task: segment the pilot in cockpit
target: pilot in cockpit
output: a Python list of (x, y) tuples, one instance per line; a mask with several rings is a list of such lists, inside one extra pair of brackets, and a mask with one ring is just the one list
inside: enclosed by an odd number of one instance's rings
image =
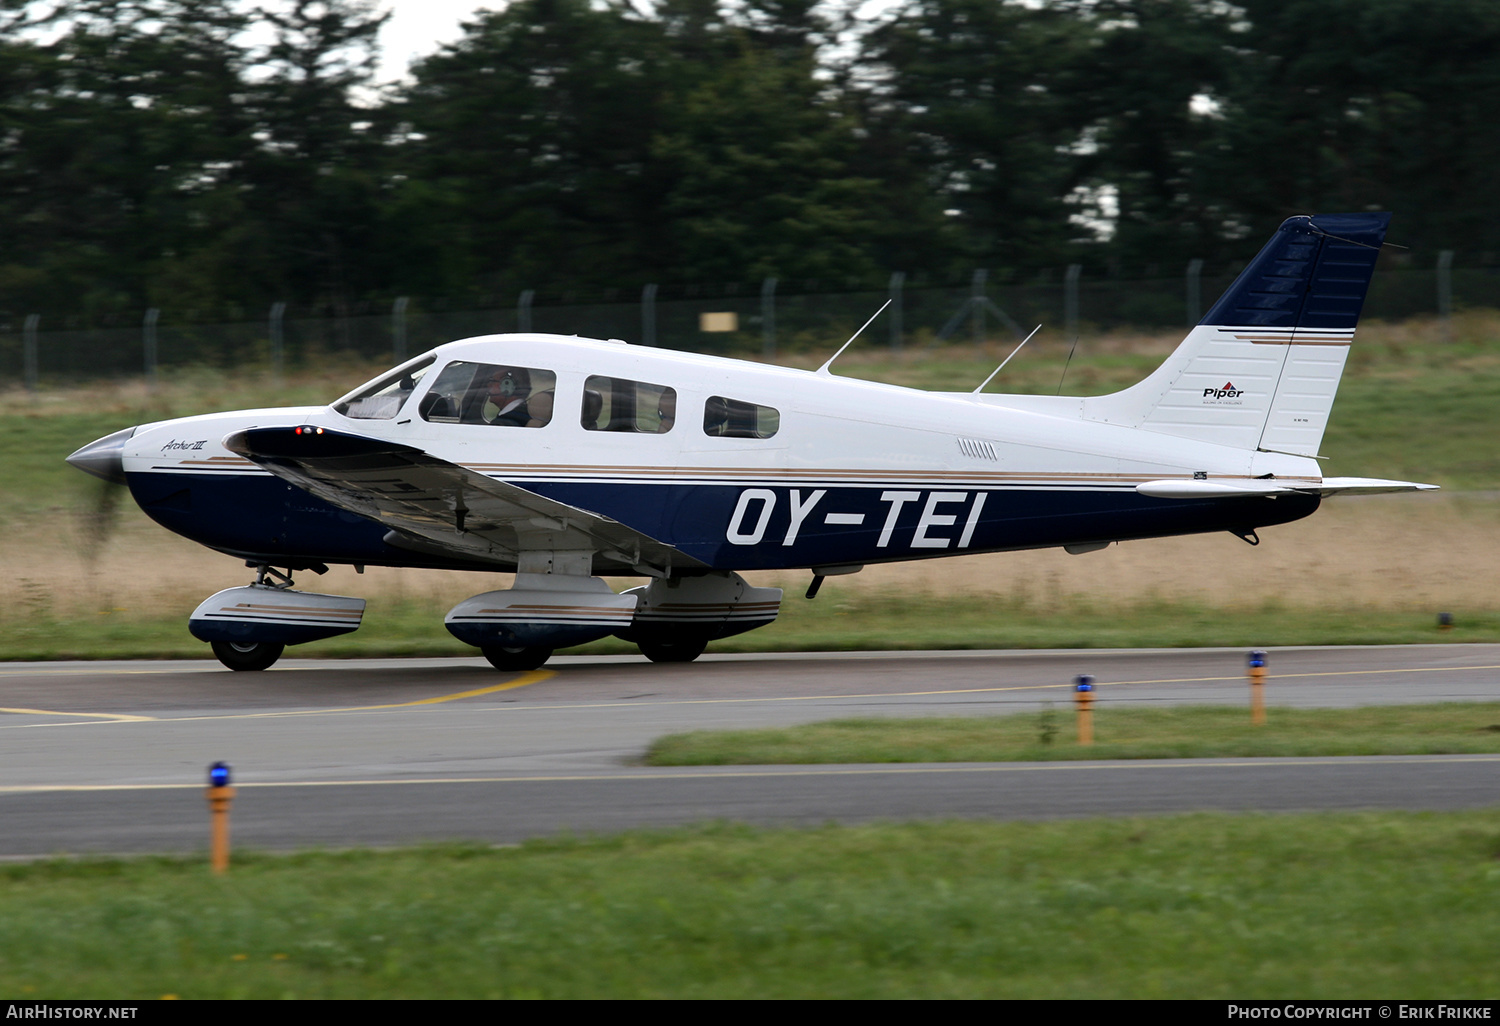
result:
[(529, 418), (526, 409), (526, 401), (530, 393), (529, 373), (524, 369), (505, 367), (493, 367), (479, 386), (485, 401), (480, 414), (486, 422), (493, 424), (507, 423), (523, 427)]
[(475, 387), (469, 406), (479, 420), (494, 425), (507, 426), (540, 427), (550, 422), (554, 397), (549, 390), (533, 394), (529, 370), (524, 368), (494, 367)]

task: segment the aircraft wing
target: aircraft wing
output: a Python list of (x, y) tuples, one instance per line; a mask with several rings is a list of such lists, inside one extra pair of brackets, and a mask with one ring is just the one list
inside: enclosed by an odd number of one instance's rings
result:
[(562, 503), (438, 458), (410, 445), (314, 427), (267, 427), (235, 432), (224, 439), (224, 446), (281, 478), (341, 508), (393, 528), (387, 543), (415, 551), (514, 564), (523, 552), (592, 552), (606, 560), (654, 576), (668, 569), (706, 566), (701, 561), (610, 518)]

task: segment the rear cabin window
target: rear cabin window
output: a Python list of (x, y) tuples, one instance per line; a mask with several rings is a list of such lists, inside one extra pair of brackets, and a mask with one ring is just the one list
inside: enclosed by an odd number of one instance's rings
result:
[(704, 416), (704, 431), (709, 436), (765, 439), (774, 436), (779, 429), (779, 412), (773, 408), (713, 395), (706, 401)]
[(352, 419), (393, 419), (405, 402), (434, 363), (435, 357), (428, 357), (425, 361), (400, 369), (368, 386), (352, 396), (337, 403), (334, 407), (335, 411)]
[(555, 394), (555, 374), (551, 371), (533, 368), (454, 361), (444, 367), (418, 407), (420, 415), (430, 422), (538, 428), (551, 423)]
[(676, 391), (670, 387), (618, 378), (591, 375), (585, 382), (580, 424), (587, 430), (645, 433), (665, 433), (674, 426), (676, 411)]

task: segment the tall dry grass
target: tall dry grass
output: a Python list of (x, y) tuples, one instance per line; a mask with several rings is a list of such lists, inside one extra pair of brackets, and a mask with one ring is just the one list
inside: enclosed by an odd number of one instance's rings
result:
[[(1494, 582), (1500, 578), (1500, 496), (1435, 494), (1331, 499), (1311, 518), (1261, 531), (1262, 544), (1255, 548), (1226, 533), (1128, 542), (1075, 557), (1058, 549), (966, 556), (881, 565), (830, 582), (830, 592), (881, 590), (940, 596), (998, 597), (1046, 608), (1061, 607), (1082, 597), (1098, 605), (1124, 608), (1142, 603), (1179, 602), (1219, 608), (1362, 608), (1425, 611), (1447, 608), (1500, 609)], [(103, 545), (91, 546), (91, 526), (83, 515), (15, 528), (0, 539), (2, 620), (106, 610), (144, 616), (183, 616), (215, 590), (249, 583), (253, 573), (237, 561), (166, 532), (129, 509)], [(361, 577), (348, 567), (333, 567), (327, 575), (298, 574), (300, 588), (397, 600), (443, 610), (474, 593), (510, 586), (510, 575), (372, 567)], [(756, 582), (800, 592), (810, 579), (805, 571), (748, 574)]]

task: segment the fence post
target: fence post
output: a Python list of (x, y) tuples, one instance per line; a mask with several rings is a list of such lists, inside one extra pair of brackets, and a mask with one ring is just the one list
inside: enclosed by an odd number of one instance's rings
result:
[(896, 271), (891, 274), (888, 289), (891, 302), (890, 313), (890, 346), (893, 351), (900, 351), (903, 347), (903, 300), (904, 272)]
[(763, 357), (769, 359), (774, 357), (776, 352), (775, 295), (777, 279), (773, 277), (768, 277), (763, 280), (761, 291), (761, 309), (763, 329)]
[(658, 287), (657, 283), (648, 283), (643, 287), (641, 299), (642, 341), (645, 346), (657, 347), (656, 298)]
[(530, 332), (532, 328), (531, 308), (535, 293), (533, 289), (526, 289), (521, 292), (518, 302), (517, 311), (517, 326), (519, 332)]
[(157, 326), (159, 318), (159, 308), (147, 308), (143, 322), (143, 354), (144, 372), (149, 386), (154, 388), (157, 382), (158, 346)]
[(1196, 325), (1201, 317), (1201, 273), (1205, 262), (1199, 258), (1194, 258), (1188, 263), (1186, 273), (1186, 325), (1191, 328)]
[(407, 335), (406, 312), (410, 297), (400, 296), (394, 301), (392, 312), (393, 359), (395, 363), (400, 364), (406, 360), (407, 352)]
[(279, 384), (283, 373), (284, 353), (283, 321), (287, 303), (278, 301), (272, 304), (269, 317), (269, 330), (273, 379)]
[(977, 345), (982, 345), (985, 339), (986, 330), (984, 302), (987, 273), (986, 269), (976, 269), (973, 273), (971, 284), (971, 296), (970, 305), (972, 309), (971, 318), (973, 342)]
[(1451, 335), (1452, 299), (1452, 263), (1455, 252), (1449, 248), (1439, 252), (1436, 268), (1437, 276), (1437, 303), (1439, 316), (1442, 321), (1445, 336)]
[(23, 377), (26, 389), (29, 393), (35, 393), (37, 389), (38, 373), (38, 360), (37, 333), (40, 317), (34, 313), (26, 316), (23, 328)]
[(1082, 269), (1081, 264), (1068, 264), (1064, 280), (1064, 307), (1065, 333), (1070, 336), (1076, 336), (1078, 331), (1079, 313), (1079, 285)]

